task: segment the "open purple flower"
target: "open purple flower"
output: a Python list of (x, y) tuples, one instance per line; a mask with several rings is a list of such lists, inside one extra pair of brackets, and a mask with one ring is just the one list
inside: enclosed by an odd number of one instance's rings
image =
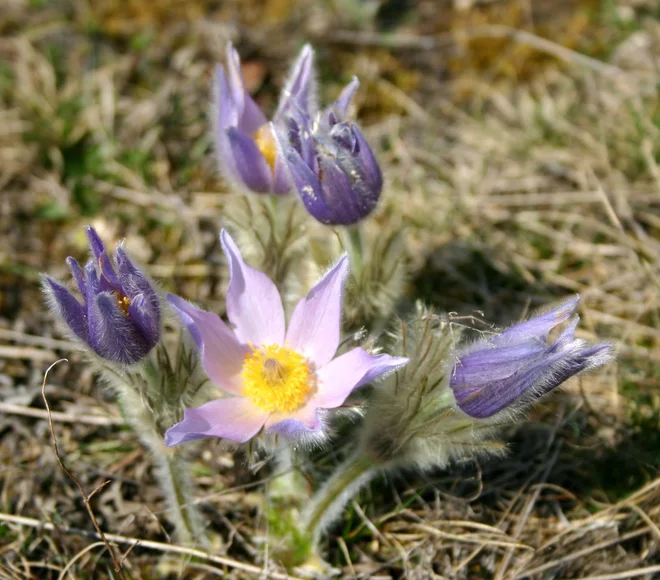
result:
[[(241, 73), (239, 55), (230, 43), (227, 48), (227, 71), (221, 66), (217, 67), (215, 78), (215, 118), (214, 135), (218, 159), (225, 178), (257, 193), (285, 194), (292, 189), (286, 168), (277, 150), (272, 131), (265, 114), (247, 92)], [(310, 113), (314, 105), (314, 88), (313, 51), (309, 45), (305, 45), (295, 63), (281, 96), (278, 108), (272, 122), (278, 125), (293, 108)]]
[(75, 259), (68, 257), (67, 262), (83, 299), (83, 305), (59, 281), (44, 276), (44, 289), (54, 310), (66, 324), (73, 334), (101, 357), (120, 364), (134, 364), (143, 358), (159, 341), (161, 321), (159, 298), (148, 279), (130, 260), (120, 245), (116, 251), (116, 269), (96, 231), (88, 225), (86, 229), (93, 258), (87, 264), (83, 270)]
[[(469, 416), (480, 419), (488, 418), (507, 408), (529, 403), (549, 392), (571, 377), (582, 371), (602, 365), (610, 358), (611, 345), (606, 343), (591, 345), (580, 339), (575, 339), (574, 333), (579, 320), (576, 314), (579, 296), (552, 310), (510, 328), (494, 337), (476, 342), (463, 354), (459, 356), (450, 383), (459, 407)], [(554, 342), (548, 344), (549, 333), (554, 327), (567, 322), (567, 326)]]
[(308, 212), (320, 222), (329, 225), (351, 225), (367, 217), (375, 208), (379, 200), (383, 185), (382, 173), (373, 152), (357, 125), (343, 120), (346, 110), (359, 83), (355, 78), (342, 92), (337, 100), (314, 120), (304, 111), (292, 110), (287, 118), (287, 131), (273, 126), (280, 152), (285, 159), (293, 182)]
[(341, 296), (349, 261), (344, 256), (295, 307), (287, 329), (281, 298), (274, 284), (265, 274), (246, 265), (236, 245), (224, 229), (220, 238), (231, 269), (226, 302), (231, 329), (215, 314), (198, 309), (177, 296), (170, 295), (168, 299), (190, 331), (201, 351), (202, 363), (211, 381), (228, 396), (212, 401), (194, 409), (185, 409), (184, 419), (166, 432), (165, 441), (168, 446), (206, 437), (218, 437), (244, 443), (264, 429), (289, 437), (298, 438), (323, 432), (322, 410), (340, 407), (353, 390), (406, 363), (408, 359), (391, 357), (385, 354), (373, 355), (358, 347), (335, 358), (340, 340)]

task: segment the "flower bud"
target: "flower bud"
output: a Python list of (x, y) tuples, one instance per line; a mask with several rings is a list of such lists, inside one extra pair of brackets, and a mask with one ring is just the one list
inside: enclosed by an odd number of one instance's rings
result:
[[(517, 407), (531, 402), (552, 390), (571, 377), (587, 369), (602, 365), (610, 358), (611, 345), (606, 343), (590, 345), (574, 336), (579, 319), (575, 314), (580, 297), (575, 297), (554, 309), (510, 328), (499, 334), (477, 341), (460, 353), (451, 378), (450, 384), (459, 406), (464, 413), (477, 419), (487, 419), (508, 408)], [(548, 335), (553, 328), (567, 322), (567, 326), (554, 343), (548, 344)]]
[(357, 85), (356, 78), (342, 93), (338, 100), (314, 121), (303, 111), (292, 111), (288, 119), (287, 132), (273, 126), (279, 149), (287, 164), (291, 178), (308, 212), (320, 222), (329, 225), (350, 225), (363, 220), (374, 210), (379, 200), (383, 185), (382, 173), (374, 155), (364, 136), (356, 124), (344, 121), (343, 116)]
[(130, 260), (121, 246), (117, 247), (114, 264), (108, 255), (103, 243), (94, 229), (88, 226), (87, 234), (93, 258), (87, 264), (83, 270), (75, 259), (68, 257), (67, 262), (83, 299), (82, 305), (58, 280), (44, 276), (43, 288), (52, 309), (66, 325), (75, 337), (104, 359), (121, 364), (134, 364), (144, 358), (159, 341), (161, 326), (161, 315), (159, 298), (150, 281)]

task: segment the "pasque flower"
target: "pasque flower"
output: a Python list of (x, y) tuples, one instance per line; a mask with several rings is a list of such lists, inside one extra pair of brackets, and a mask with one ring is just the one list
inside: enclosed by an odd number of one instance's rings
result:
[(334, 358), (340, 342), (341, 297), (343, 282), (348, 270), (348, 260), (343, 256), (336, 264), (295, 307), (287, 328), (281, 298), (273, 282), (263, 273), (248, 266), (228, 233), (223, 231), (220, 239), (229, 263), (230, 281), (225, 302), (231, 329), (215, 314), (204, 311), (171, 294), (168, 298), (200, 348), (202, 363), (210, 379), (226, 396), (193, 409), (185, 409), (184, 419), (166, 432), (165, 441), (168, 446), (206, 437), (218, 437), (240, 442), (249, 440), (263, 429), (293, 438), (323, 433), (325, 410), (340, 407), (353, 390), (408, 362), (406, 358), (395, 358), (386, 354), (372, 355), (360, 347)]
[[(219, 65), (215, 73), (214, 136), (218, 159), (225, 178), (256, 193), (284, 194), (291, 190), (289, 176), (275, 143), (272, 130), (264, 113), (247, 92), (241, 72), (239, 55), (230, 43), (227, 48), (227, 70)], [(273, 119), (274, 124), (279, 125), (292, 108), (310, 113), (314, 105), (314, 88), (313, 51), (309, 45), (305, 45), (295, 63), (281, 96), (279, 105)]]
[[(580, 318), (575, 315), (579, 301), (577, 297), (545, 313), (510, 328), (501, 333), (474, 343), (459, 356), (450, 380), (450, 384), (460, 409), (469, 416), (479, 419), (488, 418), (505, 409), (528, 403), (549, 392), (571, 377), (582, 371), (598, 366), (606, 362), (610, 356), (611, 345), (606, 343), (591, 345), (573, 335)], [(551, 330), (563, 323), (568, 323), (554, 342), (548, 343), (548, 337)]]
[(293, 108), (288, 115), (286, 130), (273, 126), (279, 149), (286, 162), (293, 182), (308, 212), (320, 222), (329, 225), (351, 225), (367, 217), (376, 207), (382, 190), (383, 180), (379, 165), (365, 137), (355, 123), (344, 121), (345, 112), (359, 83), (355, 78), (342, 92), (337, 101), (322, 113), (313, 118), (303, 110)]
[(83, 270), (75, 259), (68, 257), (67, 262), (83, 299), (82, 305), (58, 280), (44, 276), (44, 289), (53, 309), (66, 324), (74, 336), (103, 358), (121, 364), (133, 364), (144, 358), (159, 341), (161, 322), (159, 298), (149, 280), (130, 260), (121, 246), (117, 247), (115, 258), (116, 268), (106, 250), (102, 241), (94, 229), (88, 226), (86, 230), (93, 259), (89, 261)]

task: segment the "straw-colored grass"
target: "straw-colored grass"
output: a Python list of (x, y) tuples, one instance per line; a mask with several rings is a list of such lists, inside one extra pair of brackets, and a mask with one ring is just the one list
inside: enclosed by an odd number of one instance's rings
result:
[[(312, 40), (318, 49), (323, 91), (330, 97), (354, 73), (364, 79), (357, 106), (388, 178), (381, 217), (406, 230), (411, 275), (407, 297), (423, 299), (440, 309), (504, 324), (549, 301), (580, 292), (583, 337), (615, 341), (618, 362), (572, 383), (505, 434), (511, 448), (508, 457), (427, 474), (405, 473), (378, 479), (354, 502), (327, 542), (329, 560), (348, 578), (649, 579), (660, 573), (660, 105), (660, 13), (652, 1), (566, 2), (549, 11), (552, 1), (478, 2), (466, 13), (444, 1), (390, 2), (378, 12), (357, 0), (311, 3), (290, 0), (115, 2), (84, 0), (5, 0), (0, 11), (0, 559), (2, 578), (111, 578), (111, 559), (94, 533), (79, 493), (55, 460), (40, 392), (44, 369), (63, 355), (70, 359), (52, 370), (47, 391), (61, 456), (88, 492), (109, 480), (91, 501), (100, 525), (121, 554), (130, 578), (249, 578), (278, 568), (263, 549), (264, 524), (257, 495), (269, 469), (248, 472), (242, 458), (209, 441), (191, 447), (199, 503), (219, 542), (209, 557), (170, 544), (170, 525), (154, 480), (150, 460), (72, 346), (56, 333), (39, 297), (38, 272), (66, 277), (64, 257), (86, 253), (81, 224), (93, 223), (106, 240), (126, 239), (133, 253), (166, 288), (221, 310), (225, 273), (216, 239), (228, 191), (215, 172), (207, 123), (209, 78), (228, 38), (235, 41), (248, 63), (248, 82), (266, 106), (274, 100), (288, 62), (303, 41)], [(316, 461), (321, 470), (337, 460), (328, 453)]]

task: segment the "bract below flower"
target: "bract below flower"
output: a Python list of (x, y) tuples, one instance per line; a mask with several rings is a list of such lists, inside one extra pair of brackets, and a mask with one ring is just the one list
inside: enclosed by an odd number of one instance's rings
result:
[(170, 295), (169, 300), (199, 346), (203, 365), (211, 381), (228, 396), (193, 409), (185, 409), (184, 419), (166, 432), (165, 443), (170, 446), (205, 437), (218, 437), (244, 443), (264, 429), (288, 437), (296, 438), (323, 433), (322, 410), (340, 407), (353, 390), (406, 363), (408, 359), (392, 357), (386, 354), (372, 355), (360, 347), (334, 358), (340, 342), (341, 296), (349, 261), (343, 256), (336, 264), (295, 307), (287, 328), (281, 298), (273, 282), (263, 273), (248, 266), (228, 233), (223, 230), (220, 239), (229, 263), (230, 279), (226, 302), (231, 329), (215, 314), (198, 309), (177, 296)]
[[(556, 308), (527, 321), (516, 325), (497, 335), (473, 344), (459, 359), (452, 374), (450, 384), (460, 408), (469, 416), (480, 419), (488, 418), (505, 409), (528, 403), (549, 392), (571, 377), (585, 370), (602, 365), (610, 359), (611, 345), (606, 343), (591, 345), (573, 335), (580, 318), (575, 315), (579, 300), (578, 296)], [(554, 343), (548, 345), (548, 336), (551, 330), (563, 323), (569, 323)]]
[(75, 259), (68, 257), (67, 262), (83, 298), (83, 305), (59, 282), (49, 277), (44, 278), (44, 289), (54, 309), (75, 336), (103, 358), (121, 364), (133, 364), (144, 358), (159, 341), (161, 320), (159, 298), (147, 277), (131, 262), (121, 246), (116, 249), (116, 270), (99, 236), (93, 228), (87, 226), (87, 234), (93, 259), (89, 261), (83, 270)]
[[(227, 48), (227, 71), (221, 66), (217, 67), (215, 78), (215, 116), (214, 136), (219, 163), (225, 178), (253, 192), (262, 193), (283, 194), (290, 191), (291, 185), (285, 166), (279, 154), (266, 116), (247, 91), (242, 77), (239, 55), (230, 43)], [(273, 123), (278, 124), (293, 107), (309, 112), (314, 105), (314, 87), (313, 52), (309, 45), (305, 45), (294, 65), (280, 99), (279, 106), (273, 118)]]

